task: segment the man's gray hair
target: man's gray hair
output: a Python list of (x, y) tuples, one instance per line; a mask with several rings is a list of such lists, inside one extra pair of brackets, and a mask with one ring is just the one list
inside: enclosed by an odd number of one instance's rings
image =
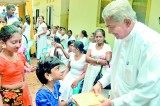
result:
[(13, 4), (9, 4), (6, 6), (6, 10), (10, 10), (11, 8), (15, 8), (15, 5)]
[(131, 19), (131, 20), (133, 24), (136, 20), (137, 21), (136, 13), (132, 8), (128, 1), (129, 0), (115, 0), (117, 1), (112, 1), (111, 3), (106, 6), (102, 12), (102, 16), (104, 20), (108, 18), (111, 18), (119, 22), (124, 22), (124, 19)]

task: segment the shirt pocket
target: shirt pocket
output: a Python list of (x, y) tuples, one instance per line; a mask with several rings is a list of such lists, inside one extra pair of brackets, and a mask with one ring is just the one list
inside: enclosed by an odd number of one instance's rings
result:
[(123, 78), (125, 83), (131, 87), (135, 86), (137, 82), (137, 78), (138, 72), (135, 66), (136, 65), (125, 65), (124, 70), (123, 76), (124, 74)]

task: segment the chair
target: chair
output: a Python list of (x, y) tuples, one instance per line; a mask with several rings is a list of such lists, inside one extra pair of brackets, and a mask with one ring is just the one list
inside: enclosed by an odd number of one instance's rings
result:
[(42, 55), (41, 53), (40, 59), (47, 57), (46, 56), (47, 53), (48, 55), (48, 48), (43, 48), (42, 51)]
[(73, 90), (72, 94), (77, 94), (81, 93), (84, 80), (83, 78), (82, 80), (78, 82), (78, 86), (75, 88)]
[[(73, 90), (72, 94), (75, 95), (73, 94), (77, 94), (81, 93), (84, 80), (83, 78), (82, 80), (78, 82), (78, 86), (75, 88)], [(77, 106), (74, 104), (70, 105), (73, 106)]]

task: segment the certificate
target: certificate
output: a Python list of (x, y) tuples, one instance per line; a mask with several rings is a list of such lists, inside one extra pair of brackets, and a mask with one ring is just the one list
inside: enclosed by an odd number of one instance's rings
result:
[(72, 95), (73, 100), (76, 102), (78, 106), (98, 106), (100, 104), (100, 100), (102, 100), (106, 98), (104, 97), (100, 94), (96, 96), (93, 92), (89, 92), (87, 93), (83, 93)]

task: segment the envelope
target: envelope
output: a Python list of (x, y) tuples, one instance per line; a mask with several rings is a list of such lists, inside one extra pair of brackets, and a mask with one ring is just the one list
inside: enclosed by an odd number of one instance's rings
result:
[(75, 101), (77, 106), (98, 106), (100, 104), (100, 100), (107, 99), (105, 97), (100, 94), (97, 96), (92, 92), (87, 92), (89, 93), (83, 93), (72, 95), (72, 99)]

